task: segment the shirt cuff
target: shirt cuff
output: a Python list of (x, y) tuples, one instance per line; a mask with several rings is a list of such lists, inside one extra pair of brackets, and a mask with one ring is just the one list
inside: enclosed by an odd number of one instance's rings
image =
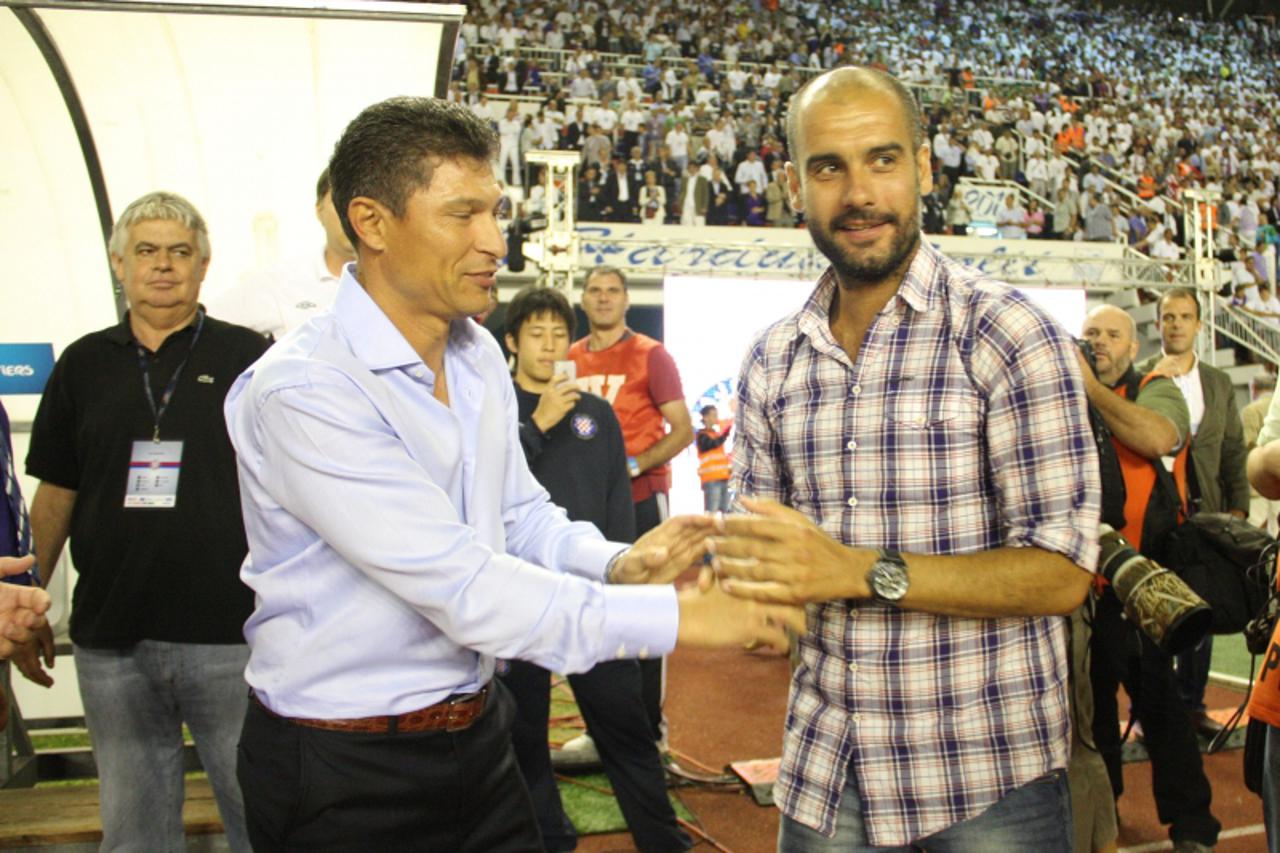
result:
[(602, 646), (602, 660), (625, 659), (655, 659), (667, 655), (675, 648), (679, 621), (679, 608), (674, 585), (609, 586), (603, 590), (606, 602)]
[(626, 544), (591, 538), (577, 537), (567, 543), (562, 564), (564, 569), (578, 576), (603, 583), (607, 583), (606, 571), (608, 564), (613, 557), (630, 546)]

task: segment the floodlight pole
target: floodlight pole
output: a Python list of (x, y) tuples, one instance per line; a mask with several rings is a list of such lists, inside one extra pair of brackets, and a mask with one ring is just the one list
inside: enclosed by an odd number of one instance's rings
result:
[(1192, 188), (1183, 191), (1184, 232), (1192, 266), (1192, 279), (1195, 290), (1204, 295), (1206, 302), (1204, 313), (1205, 334), (1197, 336), (1196, 346), (1200, 357), (1211, 364), (1216, 364), (1216, 314), (1219, 265), (1216, 258), (1214, 234), (1216, 216), (1207, 215), (1209, 210), (1215, 208), (1221, 202), (1221, 192)]
[(581, 159), (581, 153), (574, 151), (551, 150), (527, 152), (526, 162), (544, 166), (543, 181), (547, 228), (531, 234), (525, 247), (525, 256), (539, 266), (539, 285), (557, 288), (570, 295), (579, 263), (580, 240), (576, 230), (576, 190), (575, 171)]

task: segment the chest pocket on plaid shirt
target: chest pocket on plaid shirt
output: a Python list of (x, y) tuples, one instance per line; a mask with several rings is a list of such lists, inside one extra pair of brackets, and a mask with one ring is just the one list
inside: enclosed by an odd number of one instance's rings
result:
[(982, 419), (980, 398), (971, 390), (939, 392), (936, 388), (903, 390), (886, 394), (884, 401), (885, 418), (897, 429), (909, 435), (917, 431), (957, 431), (957, 437), (967, 432), (976, 434)]

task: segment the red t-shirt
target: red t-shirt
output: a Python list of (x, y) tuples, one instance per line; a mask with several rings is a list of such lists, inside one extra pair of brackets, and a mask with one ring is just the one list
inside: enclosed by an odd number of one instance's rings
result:
[[(577, 365), (577, 384), (581, 389), (605, 398), (614, 409), (622, 429), (627, 455), (633, 457), (649, 449), (667, 434), (667, 426), (659, 408), (663, 404), (684, 398), (680, 377), (674, 361), (661, 343), (647, 336), (628, 331), (620, 341), (604, 350), (593, 352), (588, 349), (588, 338), (581, 338), (570, 347), (569, 356)], [(671, 481), (671, 465), (665, 464), (646, 471), (632, 480), (633, 501), (640, 502), (656, 492), (669, 492)]]

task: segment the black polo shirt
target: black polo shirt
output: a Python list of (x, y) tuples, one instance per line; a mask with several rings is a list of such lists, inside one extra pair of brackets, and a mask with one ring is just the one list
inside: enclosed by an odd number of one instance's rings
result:
[(243, 643), (242, 625), (252, 610), (252, 592), (239, 581), (239, 569), (247, 551), (240, 506), (235, 456), (226, 431), (221, 404), (233, 381), (265, 351), (271, 342), (251, 330), (207, 317), (193, 350), (196, 323), (168, 337), (157, 352), (148, 356), (152, 392), (158, 406), (176, 367), (190, 354), (160, 424), (160, 440), (184, 442), (175, 508), (124, 508), (126, 483), (133, 442), (152, 439), (154, 420), (145, 393), (137, 349), (127, 317), (118, 325), (81, 337), (62, 353), (47, 384), (35, 420), (25, 467), (29, 476), (77, 492), (70, 525), (70, 548), (79, 576), (74, 592), (70, 627), (72, 642), (89, 647), (125, 647), (144, 639), (172, 642), (226, 644)]

